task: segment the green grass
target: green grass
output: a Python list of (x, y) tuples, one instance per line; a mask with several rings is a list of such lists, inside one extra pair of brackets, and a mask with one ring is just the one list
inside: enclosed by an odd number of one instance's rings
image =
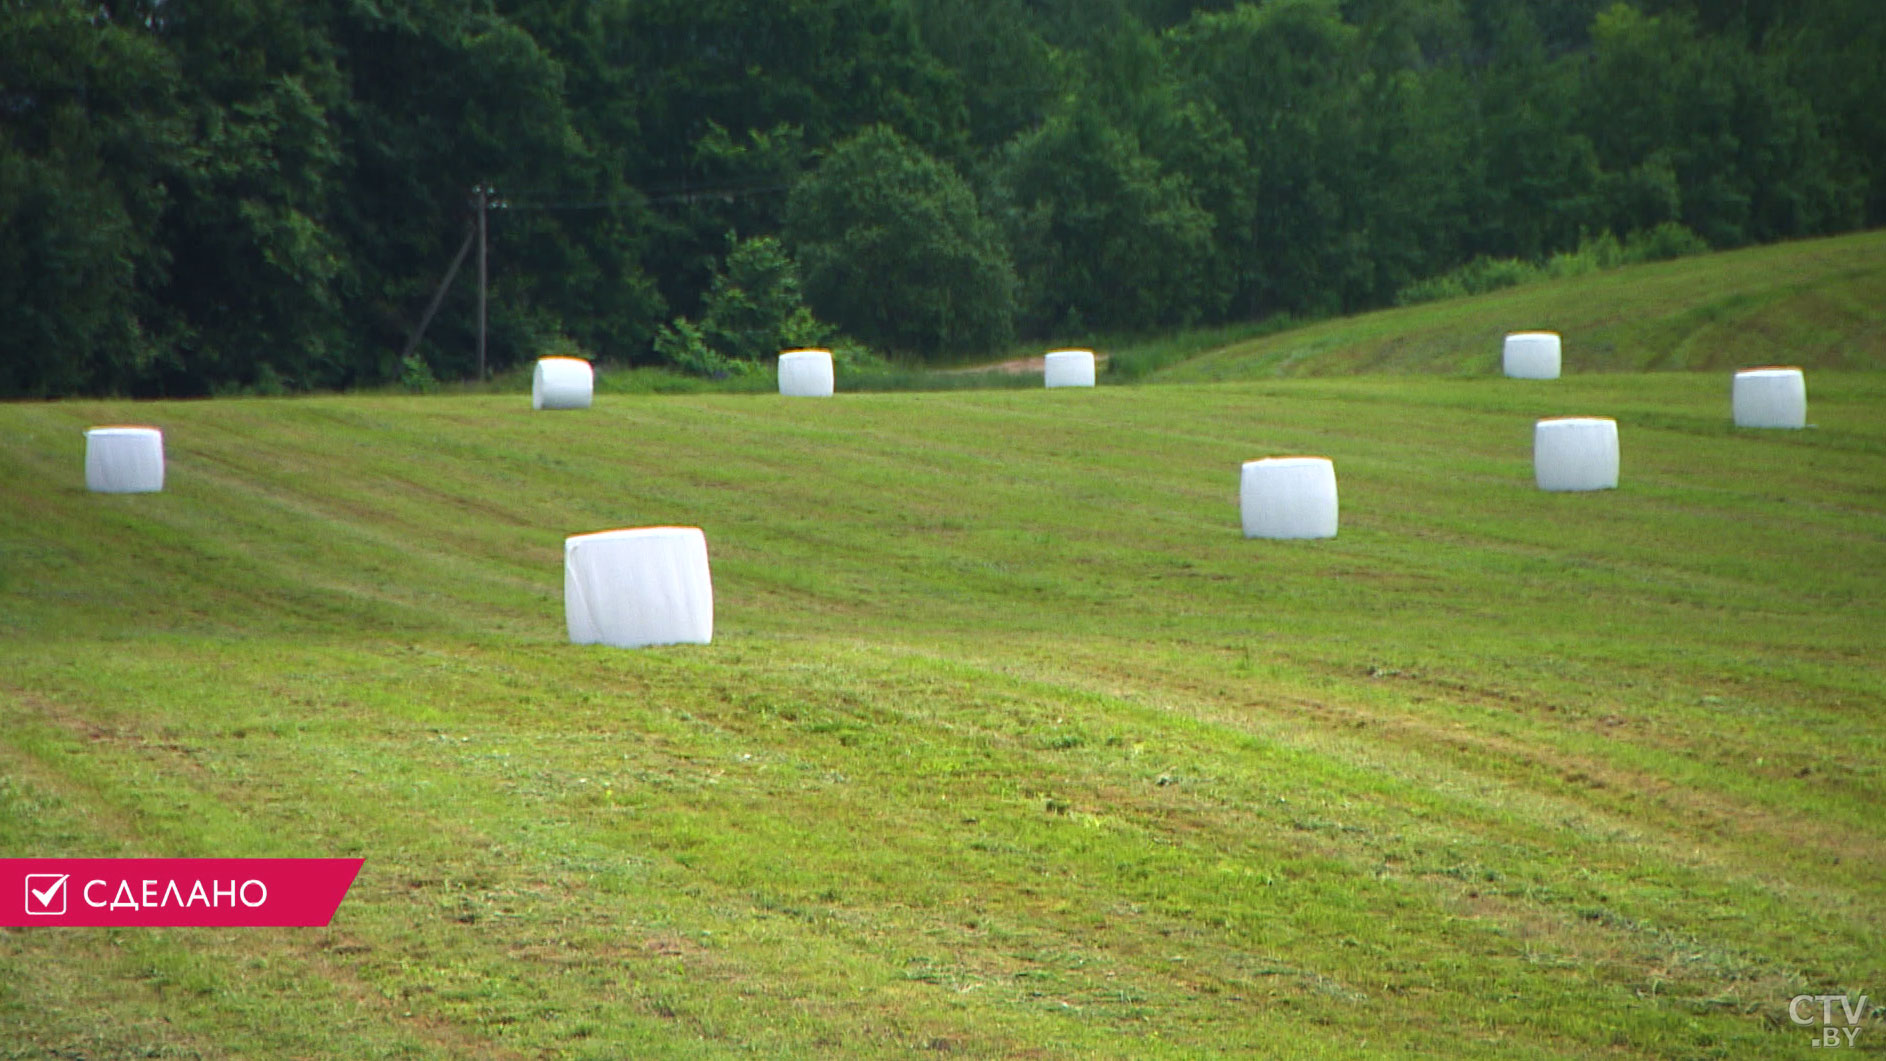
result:
[[(1041, 388), (1040, 374), (1017, 374), (999, 371), (951, 370), (917, 364), (874, 362), (858, 368), (839, 362), (834, 386), (844, 392), (936, 391)], [(777, 379), (774, 366), (769, 362), (746, 374), (716, 379), (686, 374), (665, 366), (627, 366), (603, 362), (595, 366), (594, 391), (595, 395), (777, 394)], [(531, 394), (534, 362), (511, 367), (484, 384), (468, 381), (445, 384), (439, 391), (462, 396), (480, 394)], [(1213, 344), (1201, 337), (1193, 339), (1193, 350)], [(386, 388), (383, 393), (399, 393), (395, 388)]]
[[(329, 929), (0, 930), (0, 1057), (1802, 1057), (1812, 1031), (1787, 1019), (1792, 995), (1886, 990), (1886, 373), (1815, 370), (1807, 432), (1751, 432), (1728, 426), (1728, 378), (1718, 373), (1586, 373), (1548, 384), (1421, 375), (1113, 388), (851, 395), (815, 402), (764, 395), (602, 395), (587, 413), (533, 414), (517, 395), (6, 405), (0, 420), (0, 856), (363, 856), (366, 867)], [(560, 542), (567, 533), (674, 521), (706, 529), (718, 597), (715, 644), (631, 651), (564, 642)], [(1237, 462), (1281, 451), (1329, 454), (1342, 477), (1342, 535), (1324, 542), (1247, 542), (1237, 531)], [(1530, 483), (1531, 420), (1561, 412), (1616, 415), (1624, 442), (1622, 488), (1595, 495), (1543, 495)], [(82, 486), (83, 427), (126, 420), (165, 428), (170, 478), (162, 495), (92, 496)], [(1858, 1041), (1875, 1052), (1886, 1033), (1875, 1016)]]
[[(1094, 348), (1110, 356), (1098, 383), (1183, 382), (1367, 374), (1489, 375), (1499, 372), (1501, 338), (1509, 331), (1545, 328), (1564, 334), (1566, 372), (1719, 370), (1782, 362), (1818, 369), (1886, 370), (1886, 230), (1610, 269), (1567, 279), (1527, 284), (1481, 295), (1305, 324), (1285, 317), (1147, 335), (1079, 335), (1015, 346), (1005, 358), (1020, 358), (1063, 347)], [(1039, 387), (1039, 375), (972, 371), (974, 366), (891, 364), (865, 371), (840, 372), (839, 390), (875, 392)], [(597, 393), (766, 393), (776, 388), (770, 369), (730, 380), (704, 380), (663, 369), (601, 366)], [(452, 385), (448, 390), (529, 392), (531, 368), (523, 365), (486, 387)]]
[(1529, 284), (1480, 295), (1328, 321), (1226, 345), (1199, 357), (1170, 362), (1154, 356), (1147, 379), (1192, 382), (1365, 373), (1497, 374), (1502, 336), (1511, 330), (1548, 329), (1563, 333), (1566, 372), (1616, 371), (1723, 370), (1777, 362), (1824, 369), (1886, 369), (1886, 232), (1872, 232), (1615, 269), (1563, 280)]

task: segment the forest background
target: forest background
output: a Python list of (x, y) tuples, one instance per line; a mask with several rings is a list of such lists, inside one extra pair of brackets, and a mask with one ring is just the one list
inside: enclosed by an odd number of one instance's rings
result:
[(845, 357), (953, 361), (1023, 342), (1343, 312), (1479, 289), (1567, 263), (1610, 264), (1881, 225), (1886, 214), (1886, 24), (1876, 0), (1270, 0), (1262, 4), (1149, 0), (6, 0), (0, 22), (0, 396), (270, 394), (476, 375), (476, 280), (459, 277), (420, 343), (408, 347), (436, 289), (473, 231), (475, 188), (489, 189), (491, 367), (561, 352), (713, 375), (747, 372), (785, 345), (831, 344)]

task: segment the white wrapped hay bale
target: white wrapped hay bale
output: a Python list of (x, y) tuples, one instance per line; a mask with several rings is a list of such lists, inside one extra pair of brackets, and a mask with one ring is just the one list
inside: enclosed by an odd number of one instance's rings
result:
[(1535, 478), (1539, 489), (1549, 491), (1591, 491), (1617, 488), (1619, 468), (1619, 446), (1616, 420), (1604, 417), (1558, 417), (1539, 420), (1535, 426), (1534, 452)]
[(1806, 398), (1804, 374), (1798, 366), (1769, 366), (1739, 371), (1734, 376), (1732, 402), (1734, 424), (1738, 427), (1800, 429), (1806, 427)]
[(86, 480), (88, 490), (95, 492), (121, 493), (160, 492), (163, 488), (165, 468), (162, 432), (157, 428), (138, 426), (105, 426), (86, 431)]
[(544, 357), (537, 360), (533, 379), (532, 410), (588, 409), (592, 404), (594, 372), (591, 363), (580, 358), (560, 357)]
[(1248, 538), (1334, 538), (1338, 532), (1338, 491), (1332, 460), (1314, 456), (1271, 457), (1243, 463), (1241, 472), (1240, 503), (1244, 535)]
[(1068, 387), (1095, 387), (1095, 354), (1090, 350), (1061, 350), (1047, 353), (1044, 358), (1044, 385), (1049, 388)]
[(834, 367), (831, 352), (820, 348), (781, 352), (778, 361), (778, 379), (779, 393), (785, 396), (826, 397), (834, 394)]
[(1561, 338), (1558, 333), (1546, 331), (1512, 332), (1505, 336), (1502, 361), (1504, 375), (1510, 378), (1547, 380), (1560, 378), (1561, 372)]
[(569, 639), (576, 644), (603, 644), (626, 648), (683, 643), (710, 644), (713, 630), (713, 594), (704, 533), (696, 527), (652, 527), (604, 531), (565, 538), (565, 608)]

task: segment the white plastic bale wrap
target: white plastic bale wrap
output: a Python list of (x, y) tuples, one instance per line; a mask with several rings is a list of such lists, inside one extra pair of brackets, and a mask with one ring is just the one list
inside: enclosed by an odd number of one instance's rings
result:
[(1534, 451), (1535, 477), (1538, 488), (1547, 491), (1591, 491), (1617, 488), (1619, 475), (1619, 444), (1616, 420), (1602, 417), (1559, 417), (1539, 420), (1535, 426)]
[(1735, 374), (1732, 393), (1733, 422), (1737, 427), (1798, 429), (1806, 427), (1806, 391), (1803, 371), (1797, 366), (1772, 366), (1739, 371)]
[(594, 374), (592, 365), (584, 359), (564, 357), (548, 357), (537, 360), (533, 379), (532, 410), (588, 409), (592, 404)]
[(1047, 353), (1044, 358), (1044, 385), (1049, 388), (1070, 387), (1095, 387), (1095, 354), (1089, 350), (1062, 350)]
[(565, 543), (565, 609), (569, 639), (576, 644), (602, 644), (627, 648), (680, 643), (710, 644), (713, 630), (713, 594), (705, 538), (701, 529), (693, 527), (651, 527), (607, 531), (568, 537)]
[(1561, 337), (1556, 332), (1514, 332), (1505, 336), (1502, 361), (1504, 375), (1510, 378), (1529, 379), (1558, 379), (1561, 374)]
[(1337, 535), (1339, 509), (1337, 483), (1332, 461), (1322, 456), (1272, 457), (1243, 463), (1241, 471), (1240, 504), (1243, 529), (1246, 538), (1276, 538), (1281, 539), (1332, 538)]
[(162, 432), (157, 428), (136, 426), (113, 426), (89, 429), (86, 433), (86, 480), (88, 490), (95, 492), (120, 493), (161, 492), (164, 483), (165, 467)]
[(780, 395), (799, 397), (828, 397), (834, 394), (834, 368), (831, 352), (821, 349), (807, 349), (783, 352), (778, 358), (778, 385)]

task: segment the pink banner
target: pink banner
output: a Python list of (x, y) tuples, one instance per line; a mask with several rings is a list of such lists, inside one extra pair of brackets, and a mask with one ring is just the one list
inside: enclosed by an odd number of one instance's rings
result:
[(327, 926), (365, 859), (108, 859), (28, 858), (0, 860), (0, 927), (57, 926)]

